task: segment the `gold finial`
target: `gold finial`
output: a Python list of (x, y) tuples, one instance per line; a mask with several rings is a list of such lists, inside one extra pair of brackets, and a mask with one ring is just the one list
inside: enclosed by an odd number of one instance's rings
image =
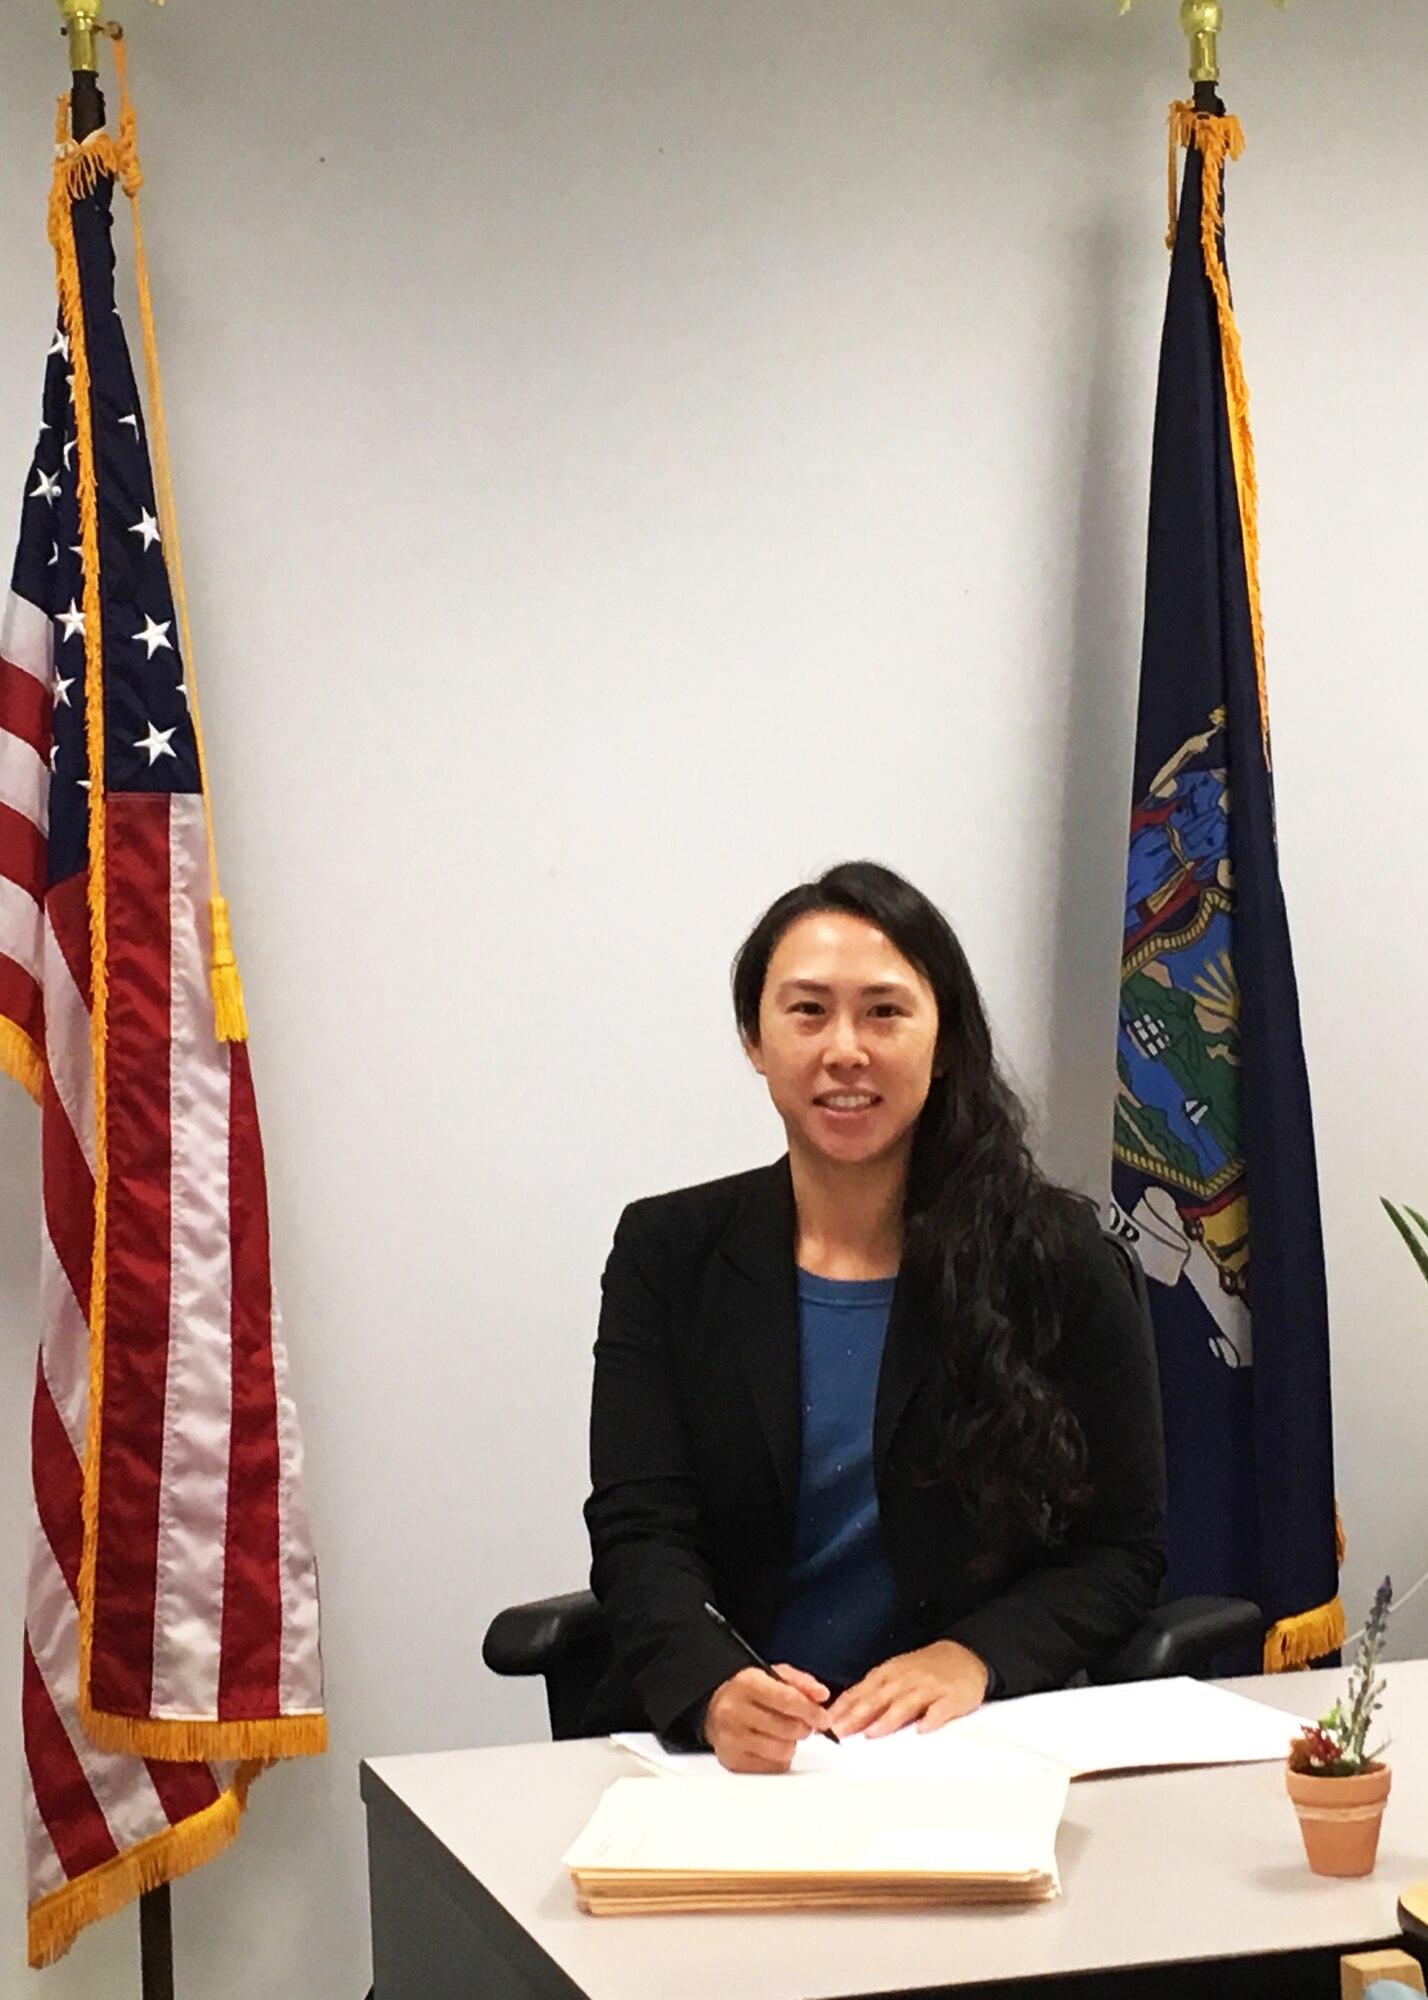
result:
[(70, 47), (70, 69), (75, 72), (97, 72), (96, 37), (104, 31), (103, 16), (93, 0), (56, 0), (65, 26), (62, 31), (68, 36)]
[[(70, 41), (70, 67), (73, 72), (97, 72), (96, 40), (100, 35), (120, 40), (123, 31), (118, 23), (104, 20), (98, 0), (56, 0), (63, 23), (62, 31)], [(153, 0), (154, 4), (162, 6), (165, 0)]]
[(1181, 26), (1190, 43), (1190, 80), (1197, 84), (1203, 82), (1213, 83), (1219, 80), (1217, 41), (1222, 21), (1222, 10), (1219, 0), (1182, 0), (1180, 15)]
[[(1182, 0), (1180, 11), (1180, 24), (1190, 43), (1190, 78), (1193, 83), (1216, 83), (1219, 79), (1217, 40), (1222, 23), (1222, 7), (1218, 0)], [(1120, 0), (1120, 12), (1128, 12), (1134, 0)], [(1287, 4), (1287, 0), (1274, 0), (1274, 4), (1281, 9)]]

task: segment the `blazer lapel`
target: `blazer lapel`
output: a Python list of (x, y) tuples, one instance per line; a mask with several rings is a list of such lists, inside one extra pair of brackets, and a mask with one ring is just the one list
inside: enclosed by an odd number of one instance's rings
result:
[(802, 1440), (800, 1334), (794, 1249), (795, 1216), (789, 1165), (786, 1157), (754, 1176), (719, 1248), (737, 1276), (733, 1293), (735, 1335), (740, 1358), (774, 1465), (786, 1514), (791, 1521), (797, 1500)]
[(929, 1370), (931, 1360), (917, 1308), (905, 1278), (900, 1278), (895, 1289), (879, 1375), (874, 1415), (873, 1458), (875, 1473), (880, 1474), (887, 1460), (895, 1432)]

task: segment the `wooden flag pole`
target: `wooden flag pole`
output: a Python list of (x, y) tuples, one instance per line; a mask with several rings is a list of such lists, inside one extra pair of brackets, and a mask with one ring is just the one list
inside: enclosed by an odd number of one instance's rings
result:
[[(106, 111), (98, 80), (96, 43), (99, 36), (115, 32), (112, 25), (105, 22), (91, 0), (57, 0), (69, 45), (71, 77), (70, 121), (72, 138), (79, 143), (104, 126)], [(171, 1892), (167, 1883), (141, 1895), (139, 1905), (141, 2000), (174, 2000)]]
[(174, 1991), (171, 1891), (169, 1883), (164, 1884), (141, 1895), (139, 1905), (141, 1978), (141, 2000), (174, 2000)]

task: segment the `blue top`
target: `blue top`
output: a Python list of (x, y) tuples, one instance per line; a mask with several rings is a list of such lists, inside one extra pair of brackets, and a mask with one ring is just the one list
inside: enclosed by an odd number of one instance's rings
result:
[(895, 1280), (830, 1280), (798, 1269), (802, 1396), (802, 1446), (793, 1558), (770, 1644), (769, 1659), (803, 1668), (838, 1690), (854, 1682), (893, 1651), (897, 1616), (896, 1587), (883, 1545), (873, 1473), (872, 1442), (877, 1384)]

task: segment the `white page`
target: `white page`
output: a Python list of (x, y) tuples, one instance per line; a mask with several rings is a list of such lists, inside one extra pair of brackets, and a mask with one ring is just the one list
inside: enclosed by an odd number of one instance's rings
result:
[[(920, 1736), (912, 1726), (881, 1740), (855, 1736), (835, 1744), (814, 1735), (796, 1746), (791, 1770), (794, 1776), (828, 1775), (843, 1778), (979, 1778), (1010, 1777), (1047, 1768), (1064, 1769), (1057, 1761), (970, 1727), (970, 1721)], [(727, 1773), (711, 1752), (668, 1751), (653, 1734), (623, 1733), (610, 1739), (656, 1770), (684, 1777), (735, 1779), (743, 1783), (746, 1774)]]
[[(1067, 1768), (1072, 1775), (1193, 1765), (1279, 1761), (1304, 1721), (1229, 1690), (1182, 1678), (1057, 1691), (994, 1702), (941, 1730), (920, 1734), (913, 1725), (884, 1738), (851, 1737), (836, 1745), (814, 1736), (797, 1745), (792, 1768), (796, 1775), (836, 1774), (848, 1777), (947, 1777), (1012, 1770), (1027, 1757)], [(689, 1777), (727, 1777), (711, 1753), (667, 1752), (653, 1735), (627, 1734), (612, 1739), (654, 1767)]]
[(1024, 1766), (1019, 1775), (938, 1788), (921, 1780), (872, 1779), (853, 1784), (821, 1776), (793, 1785), (780, 1778), (749, 1777), (734, 1783), (709, 1786), (660, 1785), (644, 1777), (618, 1779), (607, 1789), (590, 1821), (563, 1858), (570, 1868), (689, 1871), (697, 1873), (818, 1874), (885, 1872), (1055, 1877), (1055, 1840), (1066, 1800), (1066, 1773)]
[(975, 1716), (977, 1729), (1066, 1765), (1074, 1775), (1141, 1769), (1276, 1761), (1286, 1757), (1290, 1741), (1306, 1724), (1296, 1717), (1229, 1690), (1185, 1677), (1055, 1691), (990, 1703)]

